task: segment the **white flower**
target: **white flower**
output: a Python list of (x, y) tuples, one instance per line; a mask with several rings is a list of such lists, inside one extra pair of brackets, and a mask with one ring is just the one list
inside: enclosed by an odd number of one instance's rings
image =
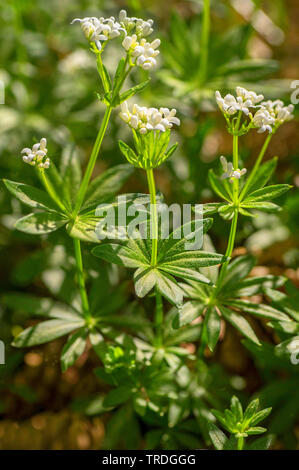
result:
[(37, 143), (33, 145), (32, 149), (28, 148), (24, 148), (21, 152), (23, 154), (22, 158), (24, 162), (29, 164), (33, 166), (37, 165), (40, 168), (45, 168), (45, 169), (49, 168), (50, 164), (50, 160), (49, 158), (45, 158), (47, 154), (47, 150), (48, 151), (46, 147), (47, 143), (46, 138), (42, 138), (39, 143)]
[(123, 121), (127, 123), (129, 126), (137, 131), (141, 134), (145, 134), (150, 131), (159, 131), (164, 132), (168, 129), (172, 128), (174, 124), (176, 125), (180, 125), (180, 120), (176, 116), (176, 109), (169, 110), (168, 108), (159, 108), (161, 109), (153, 108), (141, 107), (136, 104), (133, 105), (132, 110), (130, 110), (126, 101), (121, 104), (121, 111), (119, 115)]
[(135, 32), (138, 38), (139, 38), (145, 37), (149, 35), (153, 32), (152, 24), (153, 26), (153, 20), (151, 19), (146, 20), (146, 21), (140, 18), (132, 17), (131, 18), (127, 16), (127, 12), (125, 10), (121, 10), (119, 14), (119, 21), (123, 28), (126, 30), (127, 34), (130, 34), (135, 27)]
[(246, 89), (241, 87), (237, 87), (236, 92), (237, 96), (236, 97), (230, 94), (228, 94), (223, 98), (218, 90), (215, 93), (216, 101), (221, 111), (225, 114), (229, 115), (233, 115), (239, 111), (243, 111), (245, 115), (249, 115), (249, 108), (255, 108), (257, 104), (264, 98), (263, 95), (257, 95), (255, 92), (246, 90)]
[(292, 113), (293, 113), (294, 109), (294, 105), (291, 104), (287, 106), (284, 105), (283, 101), (279, 100), (275, 100), (275, 101), (268, 100), (261, 103), (261, 109), (267, 110), (275, 122), (275, 125), (281, 125), (281, 124), (290, 120), (294, 117)]
[(102, 42), (107, 41), (119, 36), (122, 32), (126, 35), (126, 30), (116, 21), (114, 17), (106, 18), (87, 17), (82, 19), (76, 18), (71, 23), (79, 22), (84, 33), (86, 37), (90, 42), (94, 42), (99, 50), (103, 49), (102, 48)]
[(231, 162), (227, 162), (226, 158), (223, 156), (221, 156), (220, 159), (221, 164), (224, 171), (225, 172), (221, 175), (221, 179), (225, 179), (229, 178), (230, 183), (231, 183), (236, 179), (240, 179), (245, 173), (246, 175), (247, 170), (246, 168), (233, 170), (233, 165)]
[(259, 128), (258, 133), (264, 133), (267, 129), (269, 133), (272, 133), (272, 127), (275, 123), (275, 119), (274, 119), (266, 108), (262, 107), (255, 114), (252, 120), (252, 121), (256, 128)]
[(155, 57), (159, 54), (158, 48), (160, 44), (160, 40), (156, 39), (150, 43), (143, 37), (139, 42), (137, 35), (133, 34), (132, 36), (126, 36), (123, 41), (122, 44), (126, 51), (130, 51), (133, 61), (136, 65), (141, 67), (145, 70), (150, 70), (156, 66), (156, 61)]

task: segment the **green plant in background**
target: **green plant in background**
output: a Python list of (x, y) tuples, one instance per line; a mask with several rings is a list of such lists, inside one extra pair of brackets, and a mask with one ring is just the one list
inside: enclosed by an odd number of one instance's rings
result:
[[(150, 80), (145, 80), (125, 91), (121, 91), (132, 71), (137, 68), (146, 72), (155, 69), (160, 42), (157, 38), (149, 43), (148, 37), (153, 31), (153, 21), (127, 17), (126, 11), (121, 11), (118, 17), (77, 19), (95, 56), (102, 89), (97, 95), (106, 108), (102, 122), (83, 176), (78, 156), (71, 147), (64, 151), (58, 168), (54, 165), (45, 139), (22, 151), (23, 161), (34, 168), (45, 190), (5, 179), (4, 183), (13, 196), (36, 211), (16, 221), (16, 228), (26, 234), (47, 235), (56, 244), (62, 227), (66, 228), (62, 235), (66, 250), (65, 263), (71, 256), (76, 262), (64, 268), (67, 272), (65, 282), (51, 299), (12, 293), (4, 296), (4, 303), (8, 308), (46, 319), (22, 331), (13, 342), (14, 347), (31, 347), (69, 335), (61, 353), (62, 370), (67, 371), (91, 344), (102, 365), (94, 371), (97, 379), (111, 387), (107, 394), (85, 404), (98, 413), (114, 410), (107, 432), (105, 447), (116, 447), (123, 438), (127, 447), (140, 446), (141, 422), (147, 426), (146, 444), (147, 448), (173, 448), (207, 446), (212, 442), (216, 448), (244, 448), (244, 438), (251, 434), (265, 431), (254, 426), (269, 414), (269, 409), (258, 412), (258, 401), (251, 402), (244, 413), (238, 398), (233, 397), (230, 411), (213, 413), (233, 436), (229, 441), (213, 423), (214, 417), (210, 408), (224, 408), (228, 398), (218, 398), (224, 382), (231, 394), (235, 392), (225, 378), (217, 385), (216, 373), (203, 362), (206, 346), (214, 352), (225, 320), (229, 322), (246, 337), (249, 344), (259, 348), (261, 343), (250, 322), (244, 316), (248, 314), (271, 320), (270, 327), (289, 336), (277, 347), (289, 352), (288, 346), (298, 331), (297, 324), (298, 316), (289, 297), (276, 290), (286, 282), (282, 276), (248, 277), (256, 262), (252, 256), (239, 257), (231, 261), (240, 216), (252, 217), (251, 211), (278, 211), (280, 207), (270, 202), (291, 188), (286, 184), (266, 186), (275, 168), (276, 159), (262, 164), (262, 160), (271, 138), (281, 124), (290, 119), (293, 108), (280, 101), (263, 101), (264, 97), (238, 85), (235, 96), (216, 93), (216, 100), (226, 120), (228, 131), (233, 136), (233, 162), (221, 157), (222, 176), (210, 172), (211, 187), (225, 202), (205, 204), (202, 209), (205, 216), (217, 213), (232, 224), (225, 255), (217, 254), (207, 233), (214, 221), (210, 218), (191, 221), (173, 230), (166, 240), (163, 235), (161, 204), (164, 196), (157, 191), (154, 171), (171, 157), (178, 145), (171, 143), (173, 127), (181, 125), (175, 109), (146, 107), (135, 104), (131, 107), (126, 101), (146, 88)], [(120, 106), (119, 116), (131, 129), (134, 148), (120, 139), (119, 148), (129, 164), (115, 165), (90, 181), (111, 116), (112, 110)], [(125, 202), (145, 206), (142, 220), (132, 238), (118, 238), (113, 231), (103, 229), (105, 218), (97, 212), (100, 205), (107, 211), (120, 209)], [(251, 172), (239, 167), (239, 138), (253, 129), (269, 133)], [(209, 2), (205, 1), (201, 51), (197, 83), (203, 84), (209, 78)], [(134, 167), (146, 175), (149, 194), (131, 193), (116, 199), (116, 195), (133, 172)], [(113, 264), (120, 266), (120, 279), (124, 280), (122, 267), (134, 270), (133, 281), (138, 302), (128, 299), (127, 282), (111, 281), (107, 273)], [(125, 54), (118, 62), (113, 79), (105, 66), (105, 54), (110, 42), (120, 40)], [(190, 235), (198, 232), (204, 235), (204, 249), (185, 249)], [(258, 293), (273, 300), (274, 306), (247, 300)], [(267, 448), (271, 443), (268, 439), (252, 443), (248, 448)], [(95, 259), (82, 252), (82, 242), (97, 244), (90, 249)], [(122, 437), (124, 423), (132, 429), (127, 438)], [(147, 230), (142, 238), (144, 225)], [(98, 258), (109, 264), (99, 263)], [(108, 240), (100, 240), (103, 234)]]
[(245, 444), (246, 439), (253, 435), (259, 435), (265, 433), (268, 429), (256, 425), (268, 417), (271, 412), (271, 408), (267, 408), (259, 411), (259, 400), (257, 399), (250, 402), (244, 412), (241, 404), (237, 397), (233, 396), (231, 400), (230, 409), (226, 409), (223, 413), (213, 409), (213, 413), (224, 429), (228, 431), (231, 435), (230, 439), (227, 438), (223, 432), (212, 423), (209, 424), (209, 433), (214, 446), (218, 450), (241, 450), (245, 449), (252, 450), (264, 450), (268, 449), (271, 443), (272, 439), (271, 435), (258, 439), (249, 445)]

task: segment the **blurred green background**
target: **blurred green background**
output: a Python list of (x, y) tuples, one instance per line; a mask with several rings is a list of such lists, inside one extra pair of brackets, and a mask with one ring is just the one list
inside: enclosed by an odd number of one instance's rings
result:
[[(164, 2), (153, 0), (110, 1), (90, 0), (2, 0), (0, 6), (0, 77), (5, 87), (5, 103), (0, 105), (0, 177), (39, 185), (31, 166), (23, 165), (19, 150), (44, 136), (48, 139), (49, 153), (56, 163), (70, 143), (75, 145), (84, 165), (90, 153), (104, 111), (102, 103), (95, 98), (100, 86), (94, 58), (79, 27), (69, 25), (74, 17), (116, 15), (124, 7), (130, 15), (155, 19), (155, 35), (162, 40), (158, 70), (151, 74), (151, 85), (136, 99), (145, 105), (175, 107), (182, 122), (175, 135), (180, 145), (176, 153), (157, 173), (157, 185), (169, 202), (211, 202), (216, 200), (207, 180), (208, 168), (218, 167), (219, 155), (231, 156), (231, 138), (225, 131), (225, 122), (214, 103), (214, 90), (228, 91), (240, 84), (261, 93), (268, 99), (282, 98), (289, 104), (293, 90), (290, 84), (299, 77), (298, 63), (299, 45), (299, 5), (297, 0), (256, 1), (246, 0), (211, 1), (211, 31), (206, 73), (200, 72), (202, 4), (201, 0)], [(89, 400), (87, 407), (81, 397), (96, 396), (100, 388), (92, 372), (98, 361), (87, 351), (77, 364), (64, 374), (60, 372), (59, 360), (60, 342), (26, 351), (13, 351), (8, 344), (28, 321), (29, 312), (11, 310), (5, 299), (6, 292), (26, 292), (47, 296), (61, 297), (72, 288), (73, 278), (70, 243), (64, 233), (56, 233), (47, 238), (29, 236), (14, 230), (14, 222), (27, 210), (10, 196), (1, 183), (0, 194), (0, 274), (1, 283), (0, 337), (6, 344), (7, 365), (0, 367), (0, 449), (30, 448), (41, 449), (82, 449), (119, 446), (124, 444), (107, 442), (108, 414), (98, 416), (97, 404)], [(277, 182), (287, 182), (295, 187), (281, 201), (285, 208), (280, 215), (265, 214), (255, 219), (241, 219), (235, 254), (252, 253), (259, 259), (255, 274), (285, 274), (299, 287), (298, 262), (299, 209), (298, 112), (295, 108), (296, 119), (283, 126), (271, 141), (266, 157), (280, 156), (275, 178)], [(266, 369), (255, 361), (254, 354), (243, 347), (233, 332), (229, 329), (215, 356), (208, 359), (211, 369), (219, 363), (231, 386), (247, 394), (266, 393), (267, 386), (284, 383), (284, 392), (277, 401), (277, 413), (289, 399), (296, 407), (282, 416), (273, 414), (272, 431), (278, 434), (277, 448), (295, 448), (299, 437), (299, 428), (296, 424), (299, 408), (297, 401), (287, 395), (291, 384), (282, 382), (287, 374), (280, 366)], [(124, 161), (117, 147), (117, 139), (129, 140), (129, 135), (114, 111), (95, 171), (97, 175), (106, 168)], [(252, 132), (241, 140), (241, 157), (245, 166), (250, 168), (266, 136)], [(229, 226), (216, 214), (211, 234), (218, 252), (225, 252)], [(125, 187), (126, 191), (145, 192), (146, 182), (138, 173), (131, 178)], [(112, 71), (119, 56), (119, 48), (111, 43), (104, 60)], [(146, 72), (140, 71), (133, 74), (134, 84), (146, 77)], [(298, 374), (291, 383), (292, 390), (299, 385)], [(261, 333), (265, 340), (271, 334), (265, 327)], [(100, 266), (90, 259), (90, 270)], [(136, 440), (138, 446), (142, 446), (142, 433)], [(88, 245), (85, 254), (89, 257)]]

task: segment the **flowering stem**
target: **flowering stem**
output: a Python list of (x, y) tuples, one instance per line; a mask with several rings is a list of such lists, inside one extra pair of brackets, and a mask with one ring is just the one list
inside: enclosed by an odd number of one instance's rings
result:
[[(235, 135), (233, 137), (233, 166), (234, 170), (237, 170), (238, 168), (238, 137), (239, 136)], [(238, 198), (239, 182), (237, 178), (234, 178), (233, 183), (234, 202), (235, 204), (238, 202)]]
[(258, 170), (262, 160), (268, 147), (273, 134), (269, 134), (265, 140), (259, 155), (251, 172), (244, 186), (240, 195), (240, 200), (242, 200), (249, 186)]
[(82, 205), (87, 189), (97, 158), (108, 124), (112, 109), (109, 105), (106, 109), (103, 120), (92, 151), (81, 185), (79, 189), (78, 195), (74, 211), (74, 217), (76, 217)]
[(239, 437), (237, 441), (237, 446), (238, 450), (243, 450), (244, 441), (244, 437)]
[(204, 0), (203, 13), (203, 20), (201, 34), (201, 38), (200, 43), (201, 49), (200, 72), (199, 70), (200, 76), (200, 83), (203, 84), (206, 80), (208, 57), (210, 26), (210, 0)]
[(38, 173), (44, 185), (46, 190), (50, 196), (53, 200), (65, 214), (66, 210), (66, 209), (60, 200), (56, 193), (56, 192), (51, 183), (48, 179), (43, 168), (38, 168)]
[(74, 243), (75, 255), (77, 270), (77, 274), (80, 294), (81, 298), (83, 313), (87, 319), (90, 315), (89, 308), (89, 304), (86, 290), (83, 270), (83, 266), (81, 248), (80, 240), (75, 238), (73, 240)]
[(158, 235), (158, 219), (157, 214), (156, 193), (155, 182), (154, 178), (153, 169), (146, 170), (149, 190), (150, 194), (151, 212), (151, 229), (152, 247), (151, 262), (152, 266), (156, 266), (157, 262)]
[(163, 323), (163, 305), (161, 293), (156, 290), (156, 304), (155, 321), (156, 335), (155, 342), (158, 347), (162, 346), (163, 342), (163, 333), (162, 329)]

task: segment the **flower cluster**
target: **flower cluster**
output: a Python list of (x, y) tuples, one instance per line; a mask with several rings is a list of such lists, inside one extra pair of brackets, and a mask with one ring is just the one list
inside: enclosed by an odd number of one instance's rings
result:
[(145, 38), (153, 32), (153, 19), (144, 20), (140, 18), (132, 17), (128, 17), (126, 10), (120, 10), (118, 22), (114, 17), (106, 18), (87, 17), (82, 19), (76, 18), (71, 23), (79, 22), (86, 37), (89, 41), (94, 43), (100, 52), (103, 48), (102, 43), (119, 36), (122, 34), (125, 36), (122, 43), (123, 47), (130, 55), (136, 65), (141, 67), (145, 70), (149, 70), (156, 66), (156, 61), (155, 57), (159, 54), (158, 48), (161, 40), (157, 39), (149, 43)]
[(240, 87), (236, 87), (236, 97), (230, 94), (228, 94), (223, 98), (218, 90), (215, 94), (217, 103), (220, 109), (224, 114), (229, 115), (233, 115), (239, 111), (242, 111), (245, 115), (249, 115), (250, 108), (256, 108), (258, 103), (265, 97), (262, 95), (257, 95), (255, 92), (246, 90), (245, 88)]
[(222, 156), (221, 155), (220, 160), (224, 172), (221, 176), (221, 179), (225, 179), (229, 178), (230, 183), (233, 183), (234, 179), (240, 179), (241, 177), (242, 176), (246, 174), (247, 170), (246, 168), (234, 170), (233, 165), (231, 162), (227, 162), (226, 157)]
[(29, 164), (33, 166), (37, 165), (37, 167), (47, 169), (50, 165), (50, 161), (49, 157), (45, 158), (47, 154), (47, 149), (46, 147), (47, 143), (46, 138), (42, 138), (39, 143), (34, 144), (32, 148), (33, 149), (27, 148), (25, 148), (20, 152), (25, 155), (22, 156), (24, 162)]
[[(254, 92), (241, 87), (236, 87), (236, 97), (230, 94), (228, 94), (223, 98), (218, 90), (215, 94), (216, 101), (220, 109), (226, 117), (232, 116), (241, 110), (250, 120), (250, 125), (245, 129), (249, 130), (251, 125), (258, 129), (258, 134), (267, 131), (270, 133), (275, 129), (285, 122), (293, 118), (292, 113), (294, 109), (293, 105), (285, 106), (281, 100), (270, 101), (263, 101), (263, 95), (258, 95)], [(256, 109), (254, 116), (251, 111), (252, 107)]]
[(81, 27), (86, 37), (90, 42), (94, 42), (98, 50), (102, 51), (102, 43), (114, 38), (120, 36), (122, 31), (126, 35), (126, 30), (122, 27), (120, 23), (116, 21), (114, 17), (106, 18), (86, 17), (82, 19), (77, 18), (72, 21), (71, 24), (78, 22), (81, 24)]
[(145, 70), (150, 70), (156, 66), (156, 61), (155, 57), (160, 53), (157, 49), (160, 45), (160, 40), (156, 39), (149, 44), (144, 37), (138, 41), (138, 37), (135, 33), (131, 36), (126, 36), (123, 41), (122, 44), (125, 50), (130, 53), (131, 57), (136, 65), (141, 67)]
[(161, 109), (153, 108), (141, 107), (136, 104), (135, 103), (130, 111), (127, 101), (126, 101), (121, 104), (121, 111), (119, 115), (123, 121), (127, 123), (130, 127), (137, 131), (141, 134), (145, 134), (149, 131), (159, 131), (164, 132), (168, 129), (172, 128), (173, 124), (180, 125), (180, 120), (176, 116), (176, 109), (169, 110), (168, 108), (159, 108)]

